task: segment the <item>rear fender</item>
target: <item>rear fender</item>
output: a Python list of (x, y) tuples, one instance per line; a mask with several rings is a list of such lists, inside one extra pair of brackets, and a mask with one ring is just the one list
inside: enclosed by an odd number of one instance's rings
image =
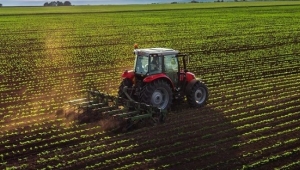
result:
[(195, 74), (194, 74), (190, 72), (186, 72), (186, 81), (189, 82), (196, 79)]
[(146, 77), (146, 78), (143, 79), (143, 82), (148, 83), (152, 82), (153, 81), (158, 79), (162, 79), (169, 83), (170, 84), (172, 89), (173, 89), (175, 88), (173, 83), (169, 77), (162, 73), (158, 74), (152, 75)]

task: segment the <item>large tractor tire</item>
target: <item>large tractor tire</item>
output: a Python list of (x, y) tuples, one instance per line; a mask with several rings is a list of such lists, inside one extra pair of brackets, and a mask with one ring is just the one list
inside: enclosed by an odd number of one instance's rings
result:
[(156, 80), (152, 82), (145, 85), (142, 89), (140, 96), (140, 101), (147, 104), (155, 106), (163, 110), (165, 110), (169, 109), (172, 103), (172, 98), (173, 96), (172, 91), (170, 86), (166, 81), (162, 80)]
[(199, 81), (197, 81), (193, 86), (187, 95), (187, 100), (190, 106), (195, 107), (201, 107), (206, 104), (209, 95), (208, 90), (205, 84)]
[(126, 78), (124, 79), (123, 80), (120, 84), (118, 92), (118, 97), (121, 97), (125, 99), (128, 99), (126, 95), (124, 94), (123, 89), (125, 86), (129, 87), (130, 89), (133, 85), (133, 83), (130, 79)]

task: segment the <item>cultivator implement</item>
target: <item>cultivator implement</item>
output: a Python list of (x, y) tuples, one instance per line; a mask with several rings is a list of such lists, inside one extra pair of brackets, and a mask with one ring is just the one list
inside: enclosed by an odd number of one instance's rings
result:
[(67, 102), (72, 109), (78, 115), (77, 120), (84, 122), (90, 122), (99, 120), (104, 119), (108, 119), (120, 122), (121, 127), (115, 127), (117, 128), (121, 128), (124, 130), (128, 130), (134, 125), (145, 120), (151, 120), (155, 124), (161, 122), (163, 122), (166, 114), (166, 111), (165, 111), (153, 106), (131, 100), (126, 99), (119, 97), (112, 96), (108, 94), (103, 93), (97, 90), (88, 90), (88, 94), (86, 98), (79, 99), (73, 100)]

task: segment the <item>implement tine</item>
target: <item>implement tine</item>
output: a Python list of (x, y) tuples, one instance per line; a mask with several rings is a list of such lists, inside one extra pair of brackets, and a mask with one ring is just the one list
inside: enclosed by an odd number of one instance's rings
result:
[(116, 98), (115, 96), (112, 96), (107, 93), (100, 92), (99, 90), (90, 90), (89, 93), (89, 97), (93, 97), (96, 102), (102, 103), (115, 102)]
[(75, 105), (82, 102), (88, 101), (87, 98), (80, 98), (82, 99), (77, 99), (65, 102), (66, 103), (67, 103), (71, 105)]

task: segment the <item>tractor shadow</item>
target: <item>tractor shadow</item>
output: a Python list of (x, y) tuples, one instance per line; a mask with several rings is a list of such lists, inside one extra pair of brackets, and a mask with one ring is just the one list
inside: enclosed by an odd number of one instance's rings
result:
[[(179, 160), (187, 160), (175, 167), (169, 167), (172, 169), (195, 169), (200, 167), (206, 169), (217, 169), (221, 167), (224, 169), (234, 169), (241, 168), (245, 162), (240, 156), (242, 152), (238, 145), (244, 140), (239, 138), (240, 133), (227, 117), (225, 117), (223, 112), (212, 107), (206, 106), (199, 108), (191, 108), (186, 101), (179, 104), (174, 104), (169, 113), (164, 124), (160, 127), (154, 127), (153, 131), (164, 129), (169, 132), (166, 134), (171, 138), (170, 143), (178, 142), (179, 143), (183, 143), (176, 148), (175, 147), (171, 150), (160, 153), (156, 156), (161, 157), (165, 154), (191, 148), (189, 152), (185, 154), (180, 154), (174, 157), (166, 159), (162, 159), (155, 162), (154, 166), (158, 166), (169, 163), (171, 164)], [(158, 134), (149, 135), (149, 138), (155, 138)], [(157, 147), (164, 144), (157, 143)], [(152, 164), (149, 168), (153, 166)]]

